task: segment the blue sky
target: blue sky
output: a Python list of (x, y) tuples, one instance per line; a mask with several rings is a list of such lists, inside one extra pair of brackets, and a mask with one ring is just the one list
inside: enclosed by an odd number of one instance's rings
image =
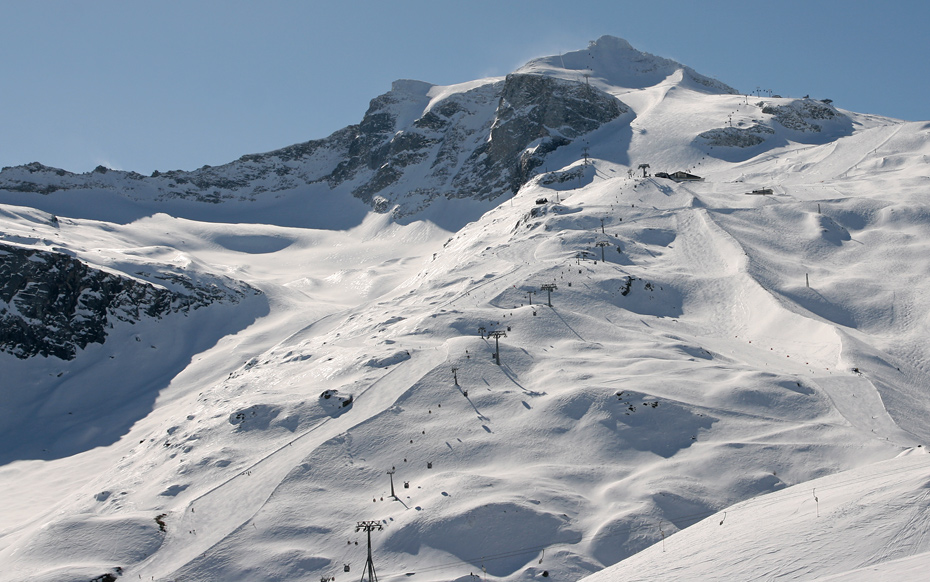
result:
[(638, 49), (676, 60), (745, 92), (760, 87), (782, 95), (830, 98), (841, 108), (911, 120), (930, 120), (930, 34), (930, 3), (923, 1), (716, 1), (484, 1), (265, 1), (0, 0), (0, 167), (37, 161), (80, 173), (101, 165), (144, 173), (222, 164), (242, 156), (324, 136), (361, 119), (370, 99), (388, 90), (394, 78), (413, 78), (443, 85), (509, 72), (533, 57), (585, 48), (588, 41), (607, 34), (625, 38)]

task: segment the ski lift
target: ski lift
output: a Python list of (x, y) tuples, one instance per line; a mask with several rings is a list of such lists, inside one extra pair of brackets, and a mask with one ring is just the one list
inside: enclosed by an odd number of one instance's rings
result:
[(410, 485), (409, 486), (409, 481), (404, 481), (404, 487), (405, 489), (409, 489)]
[(344, 565), (344, 572), (350, 572), (350, 564), (346, 563)]
[(432, 468), (432, 462), (428, 462), (427, 464), (427, 468), (430, 469)]

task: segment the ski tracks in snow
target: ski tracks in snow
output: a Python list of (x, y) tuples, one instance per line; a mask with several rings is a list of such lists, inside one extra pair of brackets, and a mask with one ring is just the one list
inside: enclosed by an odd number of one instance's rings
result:
[(337, 418), (326, 418), (189, 502), (178, 520), (176, 514), (168, 519), (168, 534), (159, 551), (126, 573), (141, 575), (143, 580), (154, 576), (156, 580), (170, 576), (198, 557), (208, 553), (231, 535), (247, 526), (260, 527), (254, 519), (268, 501), (291, 470), (320, 445), (383, 412), (413, 384), (448, 359), (446, 348), (439, 350), (422, 350), (404, 363), (394, 367), (355, 397), (351, 411)]
[(912, 446), (914, 439), (899, 427), (888, 413), (878, 390), (867, 378), (847, 375), (831, 376), (821, 375), (813, 378), (813, 382), (829, 397), (835, 409), (854, 427), (866, 432), (872, 432), (875, 436), (902, 446)]

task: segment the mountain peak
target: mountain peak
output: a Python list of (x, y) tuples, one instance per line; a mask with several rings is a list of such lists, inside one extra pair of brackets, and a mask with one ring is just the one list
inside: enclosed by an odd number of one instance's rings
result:
[(434, 86), (433, 84), (422, 81), (410, 79), (398, 79), (393, 82), (391, 90), (393, 92), (406, 94), (418, 97), (425, 97)]
[(516, 72), (541, 74), (576, 80), (587, 77), (596, 82), (615, 87), (631, 89), (641, 89), (660, 84), (678, 71), (682, 71), (682, 81), (691, 88), (702, 92), (736, 94), (736, 90), (715, 79), (699, 74), (689, 67), (675, 61), (637, 50), (627, 40), (617, 37), (606, 35), (590, 42), (586, 49), (534, 59), (522, 67)]
[(597, 47), (606, 50), (636, 50), (628, 41), (622, 38), (609, 35), (604, 35), (596, 40), (589, 43), (589, 49)]

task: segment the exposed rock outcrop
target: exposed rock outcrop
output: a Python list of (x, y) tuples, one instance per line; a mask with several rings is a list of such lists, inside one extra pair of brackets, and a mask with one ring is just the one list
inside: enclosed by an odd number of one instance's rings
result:
[(511, 74), (505, 81), (489, 139), (471, 155), (459, 183), (468, 182), (480, 197), (486, 197), (503, 188), (515, 192), (532, 177), (534, 169), (542, 165), (546, 155), (576, 138), (590, 132), (631, 110), (614, 97), (583, 83), (567, 81), (546, 76), (523, 74)]
[(245, 155), (235, 162), (215, 167), (205, 166), (197, 170), (156, 172), (150, 176), (100, 167), (91, 172), (77, 174), (35, 163), (3, 169), (0, 173), (0, 190), (45, 194), (66, 190), (112, 190), (134, 200), (188, 199), (204, 203), (259, 199), (272, 193), (295, 190), (322, 183), (333, 189), (344, 188), (379, 212), (393, 211), (399, 217), (424, 209), (435, 197), (490, 199), (520, 188), (533, 174), (549, 153), (629, 111), (618, 99), (584, 83), (535, 74), (512, 74), (505, 79), (476, 83), (472, 89), (448, 94), (433, 102), (428, 94), (433, 85), (407, 80), (395, 82), (392, 90), (372, 100), (361, 122), (336, 132), (325, 139), (310, 141), (262, 154)]
[(762, 113), (772, 115), (777, 122), (787, 129), (804, 132), (820, 132), (823, 128), (815, 121), (828, 121), (843, 117), (831, 104), (806, 98), (797, 100), (785, 105), (776, 105), (762, 104)]
[(765, 141), (766, 136), (775, 134), (775, 131), (768, 126), (757, 123), (747, 128), (737, 127), (729, 127), (717, 128), (703, 132), (697, 136), (706, 141), (707, 144), (713, 146), (746, 148), (761, 144)]
[(103, 343), (107, 336), (107, 330), (116, 321), (135, 323), (145, 318), (160, 318), (171, 313), (194, 310), (216, 302), (236, 303), (245, 293), (257, 291), (240, 283), (224, 286), (200, 283), (179, 275), (161, 273), (155, 276), (172, 287), (184, 289), (183, 293), (147, 282), (94, 268), (67, 254), (10, 245), (0, 244), (0, 349), (22, 359), (38, 355), (55, 357), (66, 360), (73, 359), (77, 351), (92, 343)]

